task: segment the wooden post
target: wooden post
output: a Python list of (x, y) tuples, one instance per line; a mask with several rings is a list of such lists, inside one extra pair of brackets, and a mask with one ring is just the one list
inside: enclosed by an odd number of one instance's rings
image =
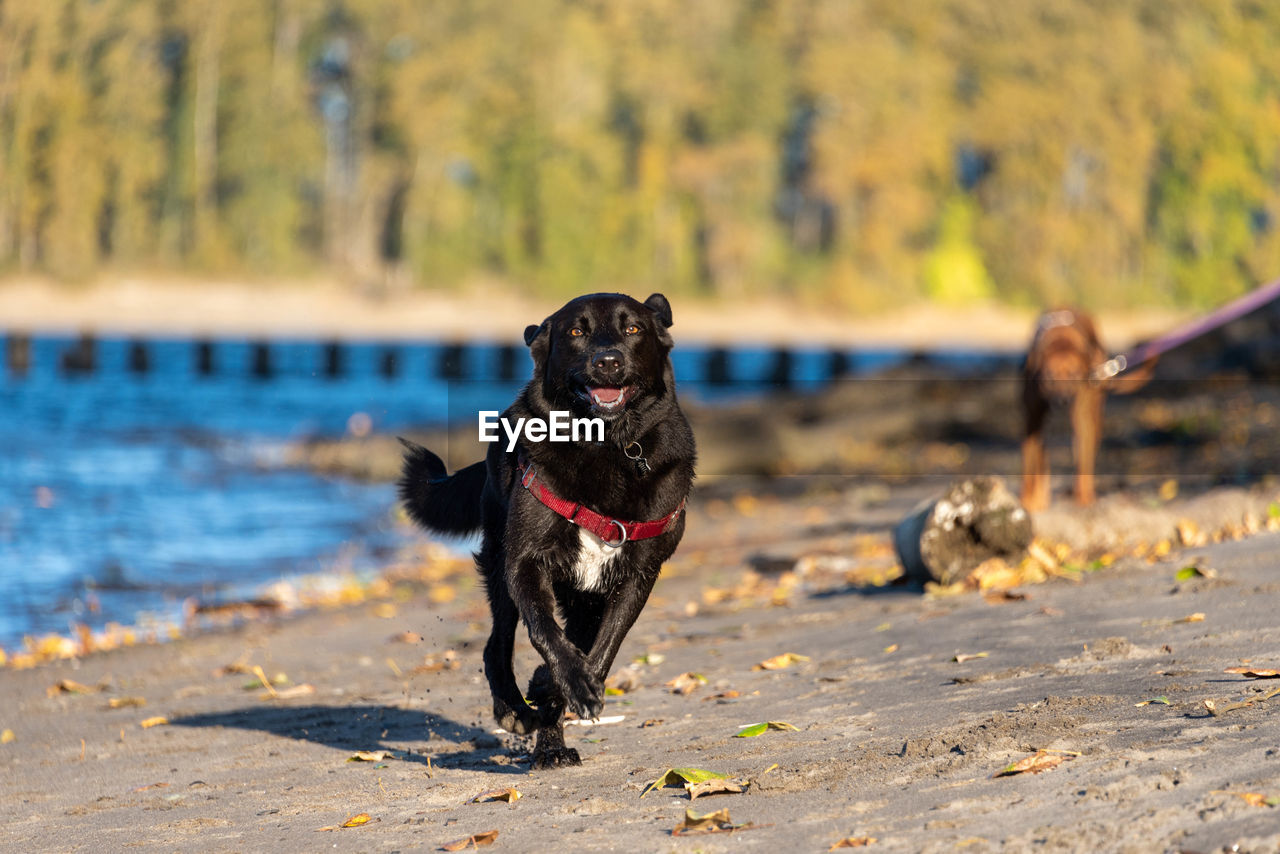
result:
[(6, 359), (10, 373), (15, 376), (25, 376), (29, 371), (31, 364), (31, 341), (28, 335), (20, 333), (15, 333), (8, 336), (6, 344)]
[(135, 339), (129, 343), (128, 352), (128, 368), (131, 373), (140, 374), (147, 374), (150, 369), (150, 358), (146, 343), (140, 339)]

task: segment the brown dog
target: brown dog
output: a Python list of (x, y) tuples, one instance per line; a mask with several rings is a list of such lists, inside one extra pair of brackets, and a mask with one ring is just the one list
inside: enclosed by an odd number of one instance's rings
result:
[(1148, 359), (1137, 369), (1122, 377), (1107, 375), (1108, 356), (1101, 344), (1092, 318), (1083, 312), (1067, 309), (1058, 309), (1042, 315), (1037, 325), (1024, 366), (1023, 402), (1026, 419), (1026, 437), (1022, 443), (1023, 473), (1022, 501), (1028, 510), (1044, 510), (1050, 503), (1049, 465), (1044, 443), (1044, 425), (1053, 402), (1070, 401), (1074, 459), (1076, 464), (1075, 500), (1083, 507), (1095, 501), (1094, 469), (1101, 436), (1104, 402), (1107, 393), (1127, 394), (1137, 390), (1150, 379), (1156, 359)]

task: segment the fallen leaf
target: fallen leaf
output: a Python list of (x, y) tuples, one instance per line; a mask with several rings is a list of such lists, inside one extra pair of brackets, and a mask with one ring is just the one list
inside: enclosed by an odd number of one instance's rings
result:
[(127, 696), (125, 697), (114, 697), (108, 699), (108, 708), (113, 709), (144, 706), (146, 702), (145, 698), (139, 697)]
[(260, 681), (262, 687), (266, 688), (269, 694), (273, 696), (277, 693), (276, 692), (270, 681), (266, 676), (261, 666), (255, 664), (252, 669), (253, 673), (257, 676)]
[(483, 792), (468, 800), (467, 803), (482, 803), (499, 801), (503, 801), (509, 803), (513, 803), (522, 796), (513, 786), (507, 788), (490, 790)]
[(169, 720), (163, 716), (155, 716), (142, 720), (138, 725), (143, 728), (150, 728), (156, 726), (169, 724)]
[(236, 674), (250, 673), (251, 669), (247, 662), (248, 655), (245, 655), (230, 664), (215, 668), (211, 673), (216, 679), (227, 675)]
[(1160, 696), (1135, 703), (1135, 707), (1141, 707), (1153, 704), (1172, 705), (1166, 696)]
[(847, 837), (838, 841), (831, 846), (827, 851), (833, 851), (838, 849), (864, 847), (868, 846), (876, 842), (878, 838), (872, 837)]
[(686, 695), (707, 682), (706, 678), (699, 674), (691, 672), (685, 672), (665, 683), (671, 693), (681, 695)]
[(1209, 538), (1201, 531), (1194, 521), (1187, 519), (1183, 519), (1176, 523), (1176, 531), (1181, 545), (1188, 547), (1197, 547), (1205, 545)]
[(691, 800), (695, 800), (699, 797), (706, 795), (743, 793), (749, 784), (746, 780), (734, 778), (727, 779), (713, 779), (698, 783), (686, 783), (685, 788), (689, 795)]
[(1030, 598), (1028, 594), (1020, 592), (1015, 592), (1007, 590), (1002, 590), (983, 593), (983, 600), (990, 604), (1000, 604), (1018, 601), (1024, 601)]
[(5, 728), (0, 734), (0, 744), (8, 744), (14, 742), (16, 739), (16, 735), (12, 729)]
[(686, 814), (680, 825), (673, 829), (672, 836), (725, 832), (730, 832), (755, 826), (750, 822), (738, 825), (732, 823), (727, 807), (707, 814), (699, 815), (690, 809), (686, 809)]
[(63, 679), (46, 689), (47, 696), (52, 697), (62, 694), (85, 694), (94, 693), (104, 690), (104, 686), (90, 686), (68, 679)]
[(1177, 480), (1169, 479), (1162, 483), (1158, 490), (1158, 494), (1161, 500), (1168, 502), (1177, 497), (1179, 488)]
[(807, 662), (811, 659), (807, 656), (789, 652), (780, 654), (765, 660), (753, 666), (752, 670), (756, 671), (765, 670), (777, 670), (789, 667), (793, 664)]
[(1188, 623), (1201, 622), (1205, 620), (1206, 615), (1201, 612), (1197, 612), (1178, 619), (1173, 622), (1178, 623)]
[(900, 648), (899, 644), (895, 643), (888, 646), (883, 649), (883, 654), (891, 654), (895, 652)]
[(452, 649), (447, 649), (438, 656), (434, 655), (425, 656), (423, 664), (416, 667), (411, 671), (411, 675), (459, 669), (460, 665), (456, 651)]
[(460, 851), (469, 848), (492, 844), (496, 839), (498, 835), (498, 830), (491, 830), (453, 841), (442, 846), (440, 850), (449, 851)]
[(716, 779), (727, 779), (728, 775), (718, 772), (695, 768), (668, 768), (657, 779), (650, 783), (642, 793), (642, 798), (651, 791), (671, 785), (696, 784)]
[(1280, 797), (1265, 795), (1261, 793), (1251, 792), (1245, 793), (1230, 793), (1242, 799), (1251, 806), (1260, 807), (1267, 807), (1280, 805)]
[(652, 666), (660, 664), (665, 661), (665, 656), (660, 653), (647, 653), (647, 654), (639, 656), (634, 659), (635, 663)]
[(380, 762), (389, 756), (392, 755), (390, 751), (382, 750), (374, 751), (357, 751), (345, 761), (350, 762), (355, 762), (359, 761), (368, 762)]
[(340, 826), (344, 828), (359, 827), (371, 821), (371, 816), (366, 813), (362, 813), (350, 817), (344, 822)]
[(761, 735), (769, 730), (790, 731), (798, 731), (798, 728), (786, 722), (778, 721), (767, 721), (744, 726), (732, 737), (741, 738), (755, 737)]
[(740, 692), (736, 690), (730, 690), (707, 696), (702, 698), (703, 701), (716, 700), (722, 700), (735, 699), (740, 697)]
[(422, 642), (423, 637), (417, 633), (409, 630), (405, 630), (388, 638), (387, 643), (405, 643), (414, 644)]
[(157, 782), (155, 783), (139, 786), (130, 790), (132, 792), (140, 792), (167, 787), (171, 785), (169, 782)]
[(307, 683), (303, 683), (278, 691), (269, 691), (261, 695), (261, 699), (291, 699), (315, 694), (317, 690), (314, 685)]
[(621, 695), (636, 690), (642, 686), (637, 672), (628, 667), (611, 674), (605, 681), (606, 694)]
[(1247, 677), (1256, 678), (1280, 678), (1280, 670), (1239, 666), (1239, 667), (1226, 668), (1224, 672), (1242, 675)]
[(648, 719), (643, 721), (639, 728), (647, 728), (656, 726), (660, 725), (664, 723), (664, 719)]
[(1011, 776), (1022, 773), (1038, 773), (1055, 767), (1068, 759), (1079, 755), (1078, 753), (1067, 751), (1054, 751), (1042, 749), (1031, 755), (1008, 765), (992, 776), (997, 777)]
[(986, 651), (972, 654), (958, 654), (953, 657), (952, 661), (958, 663), (964, 663), (971, 660), (986, 658), (990, 655)]
[(1188, 565), (1179, 570), (1175, 575), (1175, 580), (1180, 581), (1187, 581), (1197, 577), (1209, 578), (1213, 578), (1217, 576), (1217, 572), (1210, 568), (1193, 565)]

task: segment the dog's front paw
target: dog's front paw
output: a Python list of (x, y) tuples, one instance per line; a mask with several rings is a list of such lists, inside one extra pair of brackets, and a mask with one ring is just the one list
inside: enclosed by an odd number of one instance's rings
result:
[(538, 721), (532, 710), (525, 706), (521, 709), (514, 709), (502, 700), (495, 700), (494, 707), (494, 717), (499, 726), (511, 733), (522, 735), (530, 734), (538, 728)]
[(574, 667), (557, 680), (560, 684), (566, 706), (580, 718), (589, 719), (597, 718), (603, 710), (604, 686), (601, 680), (582, 667)]
[(560, 746), (535, 749), (532, 758), (532, 769), (537, 770), (582, 765), (578, 751), (573, 748)]

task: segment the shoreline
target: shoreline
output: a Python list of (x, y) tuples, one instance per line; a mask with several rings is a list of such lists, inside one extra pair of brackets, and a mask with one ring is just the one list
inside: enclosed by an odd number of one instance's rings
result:
[[(330, 279), (300, 280), (195, 279), (179, 277), (115, 277), (84, 285), (63, 285), (36, 278), (0, 279), (0, 333), (177, 336), (218, 336), (321, 337), (342, 340), (443, 338), (518, 342), (525, 325), (538, 322), (562, 303), (555, 299), (532, 299), (509, 287), (483, 282), (467, 292), (416, 290), (393, 295), (362, 291)], [(692, 344), (726, 344), (748, 340), (764, 345), (969, 349), (1022, 351), (1030, 337), (1037, 312), (996, 304), (957, 308), (922, 303), (887, 312), (857, 316), (773, 298), (712, 301), (677, 296), (675, 316), (681, 342)], [(1150, 308), (1124, 312), (1100, 312), (1099, 325), (1106, 344), (1117, 351), (1166, 331), (1196, 314), (1192, 311)]]

